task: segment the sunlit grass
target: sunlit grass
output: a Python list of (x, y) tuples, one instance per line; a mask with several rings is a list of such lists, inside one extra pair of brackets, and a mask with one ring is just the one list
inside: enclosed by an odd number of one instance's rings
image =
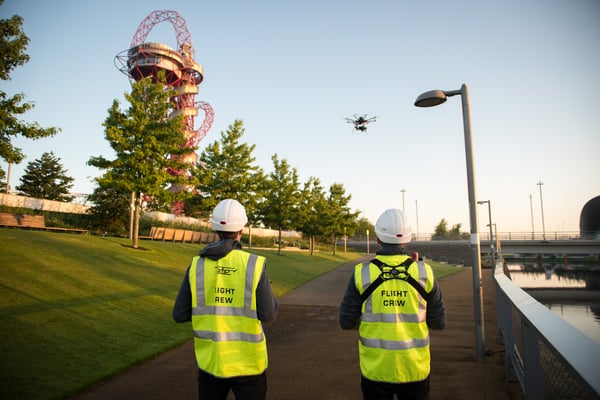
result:
[[(2, 399), (56, 399), (77, 391), (95, 382), (174, 347), (191, 338), (190, 324), (175, 324), (171, 318), (173, 302), (190, 260), (201, 249), (200, 245), (153, 241), (141, 241), (142, 250), (133, 250), (126, 239), (7, 229), (0, 229), (0, 347), (3, 371), (0, 377), (0, 391)], [(319, 253), (311, 257), (305, 252), (285, 252), (280, 256), (274, 251), (255, 251), (268, 257), (268, 273), (278, 296), (359, 255), (354, 253), (335, 256)]]
[[(134, 250), (126, 239), (10, 229), (0, 229), (0, 355), (2, 359), (2, 373), (0, 377), (1, 399), (59, 399), (83, 389), (98, 381), (179, 345), (192, 338), (189, 324), (175, 324), (171, 318), (172, 305), (190, 260), (202, 245), (154, 241), (141, 241), (142, 249)], [(275, 250), (253, 250), (253, 252), (267, 257), (267, 272), (278, 297), (336, 267), (359, 257), (360, 253), (315, 253), (312, 257), (305, 251), (285, 251), (279, 256)], [(432, 263), (438, 277), (455, 269), (451, 266)]]

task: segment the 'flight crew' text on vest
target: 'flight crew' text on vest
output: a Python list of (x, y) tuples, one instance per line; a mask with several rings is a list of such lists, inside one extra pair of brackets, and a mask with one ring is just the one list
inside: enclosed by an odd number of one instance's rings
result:
[(258, 375), (264, 372), (268, 365), (266, 342), (261, 322), (257, 319), (256, 292), (266, 262), (263, 257), (237, 250), (233, 250), (217, 261), (206, 257), (194, 257), (191, 264), (188, 277), (192, 294), (192, 325), (194, 332), (194, 345), (196, 353), (196, 359), (199, 369), (220, 378)]

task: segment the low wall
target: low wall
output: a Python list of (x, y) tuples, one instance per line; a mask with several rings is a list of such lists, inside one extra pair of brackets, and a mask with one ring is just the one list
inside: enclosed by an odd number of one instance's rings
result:
[(0, 205), (47, 211), (67, 213), (85, 214), (90, 207), (84, 205), (64, 202), (41, 199), (31, 197), (0, 193)]
[(151, 227), (150, 234), (148, 237), (140, 237), (146, 239), (169, 241), (173, 241), (195, 243), (205, 243), (207, 244), (216, 241), (218, 238), (216, 233), (212, 232), (203, 232), (161, 227)]
[[(35, 198), (24, 196), (0, 193), (0, 205), (47, 211), (80, 214), (86, 214), (90, 206)], [(189, 217), (179, 217), (172, 214), (161, 212), (144, 212), (145, 216), (158, 221), (187, 225), (194, 225), (206, 227), (210, 227), (210, 224), (206, 221)], [(276, 230), (261, 228), (251, 228), (251, 232), (253, 236), (262, 237), (278, 237), (278, 231)], [(301, 232), (291, 231), (282, 231), (282, 238), (302, 238)], [(245, 227), (243, 232), (246, 236), (250, 233), (250, 228)]]
[[(210, 228), (210, 224), (208, 221), (184, 216), (180, 217), (172, 214), (161, 212), (145, 212), (144, 215), (152, 219), (159, 221), (185, 225), (195, 225)], [(252, 227), (251, 229), (247, 226), (243, 228), (243, 235), (249, 235), (251, 231), (252, 236), (261, 237), (278, 237), (278, 231), (270, 229)], [(282, 238), (301, 238), (302, 236), (301, 232), (291, 231), (281, 231)]]

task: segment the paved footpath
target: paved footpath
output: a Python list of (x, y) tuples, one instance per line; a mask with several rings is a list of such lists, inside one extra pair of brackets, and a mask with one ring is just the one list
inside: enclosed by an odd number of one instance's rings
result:
[[(354, 266), (359, 261), (352, 261), (310, 282), (281, 298), (279, 315), (274, 322), (265, 326), (269, 353), (268, 386), (268, 399), (303, 400), (361, 399), (357, 346), (357, 331), (341, 331), (338, 320), (339, 305)], [(494, 288), (490, 269), (483, 269), (483, 290), (486, 357), (476, 361), (472, 274), (471, 268), (464, 269), (440, 281), (447, 313), (448, 325), (445, 331), (431, 331), (432, 370), (430, 399), (463, 399), (510, 400), (523, 398), (518, 383), (506, 383), (504, 373), (504, 353), (498, 339)], [(184, 400), (197, 399), (196, 370), (192, 341), (110, 379), (71, 399), (73, 400)]]

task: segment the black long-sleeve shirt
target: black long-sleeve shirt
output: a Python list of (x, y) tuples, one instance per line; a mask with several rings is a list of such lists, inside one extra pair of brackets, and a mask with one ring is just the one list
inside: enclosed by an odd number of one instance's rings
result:
[[(257, 315), (259, 320), (266, 323), (273, 321), (276, 318), (278, 310), (278, 303), (270, 285), (265, 267), (261, 276), (256, 292), (256, 297)], [(190, 266), (188, 266), (177, 296), (172, 313), (172, 316), (175, 322), (187, 322), (191, 321), (192, 313), (192, 299), (191, 290), (188, 277)], [(207, 246), (199, 252), (199, 256), (206, 257), (216, 260), (225, 257), (231, 250), (243, 248), (237, 240), (221, 240)]]
[[(347, 330), (356, 328), (360, 322), (362, 305), (361, 297), (355, 283), (354, 274), (352, 274), (341, 304), (339, 318), (341, 328)], [(443, 304), (442, 292), (435, 278), (432, 289), (428, 294), (427, 299), (426, 322), (430, 329), (441, 330), (445, 328), (446, 324), (446, 317), (445, 308)], [(403, 248), (398, 245), (383, 244), (381, 249), (375, 255), (386, 255), (405, 254)]]

